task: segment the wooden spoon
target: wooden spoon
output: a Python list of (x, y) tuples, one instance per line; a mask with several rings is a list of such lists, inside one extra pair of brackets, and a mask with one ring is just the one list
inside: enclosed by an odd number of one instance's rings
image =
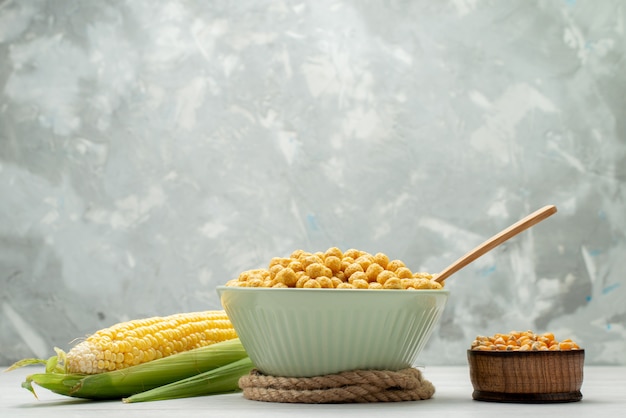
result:
[(536, 211), (515, 223), (499, 233), (490, 238), (457, 260), (437, 275), (435, 281), (442, 283), (448, 277), (499, 245), (516, 235), (547, 218), (558, 211), (554, 205), (548, 205)]

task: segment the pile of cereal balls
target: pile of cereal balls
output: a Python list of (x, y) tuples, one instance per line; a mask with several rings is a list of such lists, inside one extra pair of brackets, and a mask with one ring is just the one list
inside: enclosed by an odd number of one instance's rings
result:
[(388, 256), (382, 253), (378, 253), (374, 255), (355, 249), (350, 249), (344, 252), (334, 246), (323, 252), (310, 253), (303, 250), (296, 250), (288, 257), (276, 257), (271, 260), (267, 269), (262, 268), (244, 271), (238, 277), (227, 282), (225, 286), (236, 287), (307, 288), (364, 289), (404, 289), (408, 290), (427, 289), (440, 289), (444, 286), (435, 280), (436, 277), (431, 274), (419, 272), (413, 273), (401, 260), (389, 260)]

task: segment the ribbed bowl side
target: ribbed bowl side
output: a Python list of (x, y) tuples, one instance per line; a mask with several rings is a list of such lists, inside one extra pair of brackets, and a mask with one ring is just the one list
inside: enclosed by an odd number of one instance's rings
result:
[(428, 339), (445, 306), (445, 297), (422, 298), (422, 302), (387, 303), (373, 304), (368, 297), (356, 295), (319, 294), (310, 292), (311, 298), (286, 300), (264, 300), (269, 295), (261, 292), (252, 300), (241, 300), (235, 301), (223, 298), (223, 305), (251, 359), (259, 370), (270, 375), (290, 377), (314, 376), (356, 369), (378, 369), (397, 370), (412, 366)]
[(413, 319), (415, 323), (407, 329), (413, 330), (405, 335), (406, 339), (405, 346), (405, 352), (411, 356), (407, 358), (409, 365), (413, 365), (429, 339), (443, 311), (443, 306), (435, 306), (425, 310), (421, 316), (414, 316)]

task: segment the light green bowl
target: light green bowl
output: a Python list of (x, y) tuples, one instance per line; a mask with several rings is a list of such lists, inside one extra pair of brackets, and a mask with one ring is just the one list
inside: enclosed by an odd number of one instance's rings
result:
[(448, 290), (384, 290), (244, 288), (219, 286), (217, 290), (222, 304), (250, 358), (258, 369), (268, 375), (291, 377), (309, 377), (360, 369), (390, 370), (395, 371), (412, 366), (426, 343), (444, 308), (449, 294)]

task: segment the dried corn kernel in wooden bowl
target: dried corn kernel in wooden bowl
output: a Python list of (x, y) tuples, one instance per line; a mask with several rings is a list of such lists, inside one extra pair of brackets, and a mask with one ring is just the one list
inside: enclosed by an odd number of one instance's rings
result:
[(498, 333), (491, 336), (479, 336), (472, 342), (471, 347), (467, 352), (470, 371), (470, 377), (474, 390), (472, 395), (473, 399), (483, 401), (531, 403), (574, 402), (582, 399), (581, 387), (583, 379), (584, 351), (579, 345), (570, 339), (557, 340), (553, 333), (536, 334), (531, 331), (512, 331), (506, 335)]
[(471, 350), (486, 351), (549, 351), (572, 350), (580, 349), (577, 343), (569, 339), (558, 341), (552, 333), (535, 334), (534, 331), (512, 331), (507, 334), (496, 333), (492, 336), (477, 336), (471, 345)]
[(303, 250), (296, 250), (288, 257), (276, 257), (271, 259), (267, 267), (244, 271), (238, 277), (227, 282), (225, 286), (232, 287), (298, 288), (310, 289), (321, 288), (346, 289), (384, 289), (405, 290), (442, 289), (443, 285), (435, 280), (435, 276), (428, 273), (411, 271), (402, 260), (390, 260), (386, 254), (380, 253), (373, 254), (355, 249), (350, 249), (344, 252), (336, 247), (332, 247), (323, 252), (310, 253)]

